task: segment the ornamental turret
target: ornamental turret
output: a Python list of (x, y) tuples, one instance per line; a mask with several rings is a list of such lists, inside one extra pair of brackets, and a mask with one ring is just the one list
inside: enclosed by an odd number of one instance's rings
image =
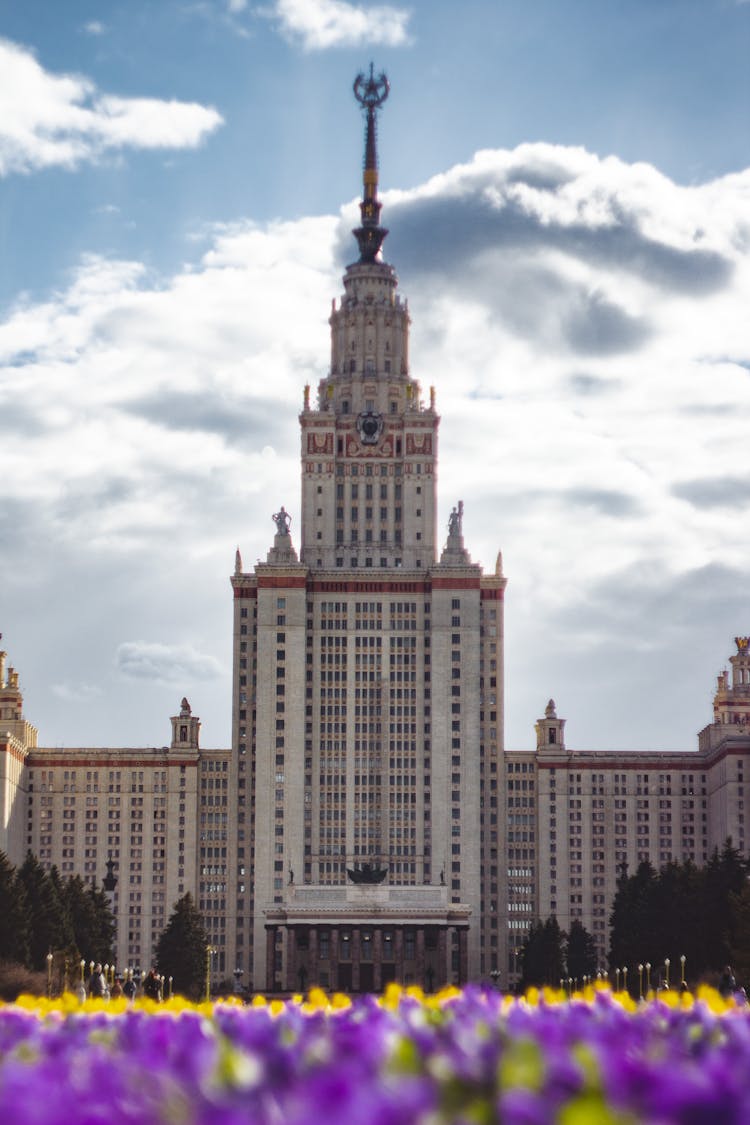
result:
[(714, 699), (714, 723), (735, 726), (742, 729), (750, 729), (750, 636), (735, 637), (737, 652), (730, 657), (731, 673), (731, 684), (729, 671), (725, 670), (718, 677), (717, 689)]
[(565, 752), (564, 729), (566, 720), (558, 718), (554, 699), (550, 699), (545, 709), (544, 718), (537, 721), (535, 725), (537, 747), (537, 751), (552, 751)]
[(183, 697), (181, 702), (179, 715), (171, 717), (172, 733), (171, 750), (199, 750), (200, 719), (192, 714), (192, 710), (187, 698)]

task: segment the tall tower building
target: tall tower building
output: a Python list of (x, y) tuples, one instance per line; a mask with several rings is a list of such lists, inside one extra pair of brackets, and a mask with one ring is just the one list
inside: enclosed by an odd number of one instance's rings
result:
[(391, 978), (432, 986), (469, 979), (496, 966), (498, 854), (497, 794), (502, 728), (502, 571), (486, 577), (464, 548), (461, 502), (451, 511), (446, 542), (438, 555), (436, 476), (439, 419), (432, 388), (426, 401), (409, 367), (409, 305), (398, 296), (396, 270), (380, 256), (385, 236), (378, 193), (377, 116), (389, 92), (387, 78), (371, 70), (354, 81), (354, 92), (365, 116), (365, 157), (357, 260), (345, 269), (343, 295), (331, 310), (331, 363), (312, 400), (305, 387), (301, 425), (302, 515), (298, 554), (284, 506), (273, 517), (277, 529), (265, 562), (245, 573), (238, 553), (235, 570), (233, 760), (240, 803), (237, 820), (250, 856), (247, 896), (237, 918), (237, 962), (259, 988), (295, 988), (315, 984), (351, 990), (378, 989)]

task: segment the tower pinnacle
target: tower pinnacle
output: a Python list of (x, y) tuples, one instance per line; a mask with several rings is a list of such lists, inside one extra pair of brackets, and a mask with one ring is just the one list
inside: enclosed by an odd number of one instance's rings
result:
[(377, 258), (388, 231), (379, 225), (382, 204), (377, 199), (378, 169), (376, 134), (376, 112), (385, 102), (390, 89), (388, 80), (384, 72), (376, 77), (371, 62), (369, 76), (359, 72), (353, 84), (354, 95), (366, 114), (365, 148), (363, 176), (363, 197), (360, 207), (362, 225), (354, 231), (360, 250), (360, 262), (374, 262)]

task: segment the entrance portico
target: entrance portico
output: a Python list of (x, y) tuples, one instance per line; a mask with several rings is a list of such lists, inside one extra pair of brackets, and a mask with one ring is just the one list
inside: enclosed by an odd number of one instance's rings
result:
[(266, 989), (270, 991), (303, 991), (313, 986), (350, 993), (379, 992), (391, 981), (418, 985), (431, 992), (447, 984), (464, 984), (468, 977), (468, 949), (469, 907), (449, 902), (446, 887), (335, 886), (288, 886), (285, 906), (266, 910)]

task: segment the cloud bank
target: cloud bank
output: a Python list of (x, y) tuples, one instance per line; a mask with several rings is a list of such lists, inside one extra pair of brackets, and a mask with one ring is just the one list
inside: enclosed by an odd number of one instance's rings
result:
[(220, 674), (220, 663), (212, 656), (200, 653), (189, 646), (171, 646), (163, 644), (136, 641), (123, 643), (117, 648), (116, 659), (118, 668), (125, 676), (135, 679), (146, 679), (167, 683), (187, 683), (212, 679)]
[(97, 162), (105, 153), (125, 149), (194, 148), (223, 123), (221, 116), (215, 109), (194, 103), (148, 98), (125, 98), (99, 91), (91, 81), (80, 75), (50, 73), (39, 64), (30, 51), (7, 40), (0, 39), (0, 177), (16, 173), (29, 173), (55, 166), (72, 169), (84, 162)]
[[(439, 527), (458, 498), (465, 500), (464, 536), (473, 557), (491, 568), (501, 547), (510, 581), (507, 599), (508, 745), (527, 746), (547, 698), (554, 695), (574, 746), (611, 745), (610, 728), (631, 730), (633, 745), (691, 747), (695, 730), (709, 720), (712, 678), (728, 654), (731, 637), (746, 630), (748, 484), (742, 474), (750, 425), (748, 171), (691, 188), (675, 184), (652, 167), (599, 158), (583, 150), (538, 144), (484, 153), (413, 190), (385, 194), (386, 257), (397, 266), (413, 319), (410, 362), (425, 391), (434, 382), (441, 419)], [(70, 632), (69, 681), (98, 687), (107, 675), (143, 685), (142, 713), (152, 729), (165, 704), (149, 684), (202, 680), (196, 712), (229, 730), (229, 577), (237, 544), (248, 567), (272, 544), (271, 513), (284, 503), (299, 529), (299, 412), (305, 383), (315, 386), (328, 367), (328, 311), (345, 263), (354, 257), (355, 202), (339, 214), (261, 226), (247, 222), (212, 229), (204, 255), (170, 278), (152, 278), (142, 263), (86, 258), (66, 288), (42, 303), (20, 301), (0, 326), (0, 454), (4, 486), (0, 522), (10, 639), (25, 636), (43, 590), (57, 590), (65, 573), (70, 590), (45, 602), (46, 637)]]

